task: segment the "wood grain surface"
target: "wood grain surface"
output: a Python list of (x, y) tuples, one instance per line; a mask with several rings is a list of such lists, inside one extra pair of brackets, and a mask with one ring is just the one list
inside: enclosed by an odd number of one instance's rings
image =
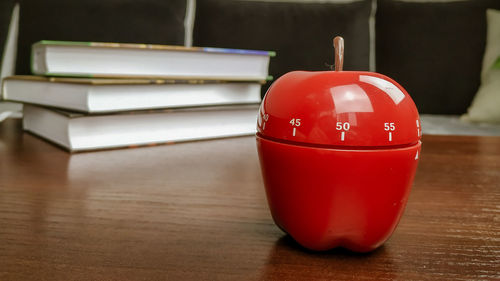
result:
[(84, 153), (72, 155), (36, 137), (22, 132), (20, 120), (7, 120), (0, 124), (0, 280), (323, 280), (500, 280), (500, 137), (424, 136), (421, 160), (405, 214), (393, 236), (384, 246), (369, 254), (356, 254), (340, 249), (320, 253), (304, 250), (275, 226), (268, 210), (253, 137), (238, 138), (141, 148)]

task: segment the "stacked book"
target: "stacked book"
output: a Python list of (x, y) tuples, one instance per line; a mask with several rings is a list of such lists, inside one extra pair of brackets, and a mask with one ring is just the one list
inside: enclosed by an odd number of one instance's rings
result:
[(274, 52), (212, 48), (192, 48), (158, 45), (47, 41), (42, 41), (33, 45), (31, 66), (34, 76), (14, 76), (4, 79), (2, 87), (3, 99), (24, 103), (23, 128), (70, 151), (79, 151), (206, 139), (254, 134), (262, 84), (268, 79), (269, 57), (274, 56)]

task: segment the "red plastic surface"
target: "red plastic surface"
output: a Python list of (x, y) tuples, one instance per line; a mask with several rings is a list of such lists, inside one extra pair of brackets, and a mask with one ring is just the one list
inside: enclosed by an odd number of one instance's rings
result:
[(272, 84), (261, 105), (258, 123), (258, 133), (269, 138), (299, 143), (306, 143), (315, 145), (365, 147), (394, 146), (408, 145), (417, 143), (421, 135), (420, 122), (417, 109), (407, 92), (393, 80), (381, 74), (368, 72), (331, 71), (317, 72), (294, 71), (284, 75)]
[(257, 137), (257, 142), (261, 165), (268, 201), (274, 221), (282, 229), (289, 234), (300, 244), (307, 248), (315, 250), (326, 250), (340, 246), (354, 251), (363, 252), (371, 251), (385, 242), (393, 232), (404, 210), (417, 166), (420, 143), (404, 148), (361, 150), (344, 150), (292, 145)]
[(404, 211), (419, 158), (421, 130), (418, 112), (411, 98), (405, 90), (393, 80), (378, 73), (333, 71), (319, 72), (294, 71), (286, 74), (273, 83), (262, 102), (258, 119), (257, 140), (260, 161), (269, 205), (276, 224), (304, 247), (315, 250), (325, 250), (340, 246), (356, 251), (363, 252), (375, 249), (387, 240), (394, 230)]

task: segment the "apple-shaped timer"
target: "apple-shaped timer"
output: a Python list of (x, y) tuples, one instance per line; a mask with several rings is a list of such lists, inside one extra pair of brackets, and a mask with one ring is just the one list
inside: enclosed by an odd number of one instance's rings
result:
[(406, 91), (392, 79), (378, 73), (355, 71), (342, 71), (343, 59), (343, 39), (337, 36), (334, 40), (335, 54), (335, 70), (314, 72), (298, 71), (289, 72), (278, 79), (271, 85), (261, 104), (257, 127), (257, 145), (268, 202), (275, 223), (304, 247), (314, 250), (326, 250), (337, 247), (342, 247), (359, 252), (371, 251), (384, 243), (390, 236), (399, 222), (405, 207), (416, 170), (421, 146), (421, 128), (418, 112), (414, 103)]

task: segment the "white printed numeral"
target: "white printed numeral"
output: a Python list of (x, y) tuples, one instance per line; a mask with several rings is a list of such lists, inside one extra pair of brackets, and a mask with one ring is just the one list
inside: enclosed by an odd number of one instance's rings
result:
[(392, 121), (391, 123), (387, 122), (385, 123), (384, 124), (384, 130), (387, 131), (394, 131), (395, 129), (395, 125)]
[(394, 123), (392, 122), (385, 122), (384, 125), (384, 130), (389, 132), (388, 135), (388, 139), (391, 143), (392, 139), (392, 132), (395, 131), (396, 128)]
[(417, 136), (420, 137), (420, 132), (421, 134), (420, 129), (420, 123), (418, 119), (416, 120), (417, 132)]
[(341, 130), (348, 131), (350, 128), (350, 124), (347, 122), (341, 123), (343, 122), (337, 122), (336, 125), (336, 130)]
[(296, 127), (299, 127), (301, 124), (301, 119), (297, 118), (293, 118), (288, 122), (293, 126), (292, 135), (293, 136), (297, 135), (296, 134)]
[(336, 125), (336, 130), (341, 131), (341, 141), (344, 141), (345, 139), (345, 134), (347, 130), (348, 132), (350, 128), (350, 124), (347, 122), (337, 122)]
[(292, 118), (289, 123), (293, 126), (298, 127), (301, 125), (301, 119), (297, 118)]

